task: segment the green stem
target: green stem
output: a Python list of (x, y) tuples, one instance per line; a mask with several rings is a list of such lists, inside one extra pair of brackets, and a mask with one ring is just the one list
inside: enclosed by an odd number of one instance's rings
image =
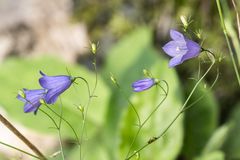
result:
[(38, 155), (40, 159), (45, 160), (47, 160), (47, 158), (39, 151), (37, 147), (33, 145), (30, 141), (17, 130), (9, 121), (0, 114), (0, 121), (13, 133), (27, 145), (32, 151)]
[(55, 126), (58, 131), (58, 134), (60, 146), (62, 158), (64, 160), (64, 155), (62, 145), (61, 135), (60, 130), (60, 125), (58, 126), (56, 122), (48, 113), (41, 109), (39, 109), (39, 110), (49, 117), (51, 119)]
[(8, 144), (0, 141), (0, 145), (1, 144), (8, 147), (23, 153), (37, 159), (41, 159), (40, 158), (32, 154), (18, 148)]
[(57, 129), (58, 129), (58, 126), (54, 119), (46, 112), (40, 108), (39, 109), (40, 111), (44, 113), (47, 117), (49, 117), (54, 124)]
[(235, 72), (238, 82), (238, 83), (240, 87), (240, 78), (238, 68), (236, 64), (236, 60), (235, 60), (232, 48), (230, 44), (230, 41), (228, 37), (228, 33), (226, 28), (223, 16), (220, 2), (219, 0), (216, 0), (218, 11), (221, 23), (222, 28), (227, 44), (230, 54), (233, 65)]
[[(193, 106), (205, 97), (207, 94), (204, 94), (202, 95), (195, 101), (189, 105), (184, 108), (183, 112), (184, 112), (190, 108), (192, 108), (192, 106)], [(211, 86), (210, 86), (208, 90), (210, 91), (212, 89), (216, 83), (219, 77), (219, 72), (218, 70), (217, 75)]]
[(46, 107), (57, 116), (63, 120), (71, 129), (73, 132), (78, 143), (79, 146), (80, 144), (79, 139), (75, 130), (71, 124), (64, 118), (62, 117), (52, 109), (46, 104), (45, 105)]
[[(95, 56), (93, 62), (95, 74), (95, 79), (94, 88), (93, 88), (91, 93), (89, 87), (88, 82), (84, 79), (82, 78), (80, 79), (84, 80), (87, 85), (88, 89), (89, 96), (87, 104), (85, 108), (87, 108), (83, 111), (85, 112), (84, 114), (82, 127), (81, 132), (80, 141), (82, 145), (83, 140), (83, 135), (85, 131), (86, 125), (86, 120), (88, 112), (88, 111), (90, 104), (92, 98), (97, 96), (94, 95), (97, 87), (98, 81), (97, 67), (96, 64), (96, 54), (94, 54)], [(80, 159), (82, 159), (82, 146), (80, 148)]]
[[(136, 134), (135, 135), (131, 144), (128, 151), (127, 156), (126, 154), (126, 159), (128, 159), (127, 157), (128, 157), (130, 153), (134, 143), (135, 143), (136, 140), (142, 128), (147, 122), (150, 118), (158, 109), (162, 104), (164, 102), (168, 95), (169, 89), (168, 83), (164, 80), (161, 80), (166, 84), (167, 88), (166, 91), (160, 84), (156, 84), (161, 87), (160, 88), (164, 91), (165, 95), (163, 99), (161, 101), (155, 108), (148, 116), (139, 127)], [(137, 152), (134, 153), (134, 154), (135, 155)]]
[(141, 120), (139, 115), (135, 107), (129, 99), (124, 91), (118, 83), (116, 82), (115, 84), (123, 95), (124, 97), (130, 105), (137, 117), (138, 122), (138, 126), (141, 126)]
[(62, 101), (60, 96), (61, 107), (60, 105), (60, 115), (58, 129), (58, 134), (60, 146), (62, 159), (65, 160), (65, 158), (63, 148), (62, 140), (61, 129), (62, 119), (63, 115), (62, 117), (63, 112), (62, 109), (63, 106)]

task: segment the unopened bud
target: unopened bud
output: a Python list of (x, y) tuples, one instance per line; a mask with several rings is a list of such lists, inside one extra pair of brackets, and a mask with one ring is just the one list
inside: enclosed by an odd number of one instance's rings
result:
[(39, 100), (40, 104), (46, 104), (45, 100), (43, 99), (41, 99)]
[(181, 21), (183, 25), (184, 29), (188, 29), (187, 28), (189, 24), (185, 16), (181, 15), (180, 18)]
[(140, 158), (140, 153), (136, 151), (134, 151), (135, 155), (135, 160), (139, 160)]
[(143, 69), (143, 72), (144, 76), (148, 77), (152, 77), (151, 73), (149, 73), (151, 72), (146, 69)]
[(114, 84), (118, 84), (117, 81), (117, 80), (112, 73), (109, 74), (111, 74), (110, 78), (111, 80)]
[(95, 43), (91, 43), (91, 52), (94, 54), (96, 54), (97, 50), (97, 45)]
[(25, 93), (21, 90), (19, 90), (18, 92), (18, 96), (19, 94), (22, 98), (26, 98)]
[(205, 90), (207, 88), (207, 84), (205, 82), (203, 87), (204, 87)]
[(160, 82), (160, 80), (156, 78), (154, 78), (154, 80), (155, 84), (159, 84)]
[(199, 39), (202, 39), (202, 30), (200, 29), (196, 31), (195, 34)]
[(84, 106), (80, 105), (78, 105), (77, 108), (79, 110), (82, 112), (84, 112)]

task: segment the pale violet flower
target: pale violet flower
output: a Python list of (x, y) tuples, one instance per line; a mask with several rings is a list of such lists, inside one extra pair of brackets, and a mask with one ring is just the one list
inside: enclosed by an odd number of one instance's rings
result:
[(197, 43), (187, 38), (181, 33), (175, 30), (170, 30), (170, 37), (173, 39), (162, 47), (163, 49), (166, 53), (167, 54), (172, 57), (172, 58), (169, 63), (169, 67), (175, 67), (175, 66), (180, 64), (189, 59), (196, 57), (200, 54), (201, 50), (201, 46)]

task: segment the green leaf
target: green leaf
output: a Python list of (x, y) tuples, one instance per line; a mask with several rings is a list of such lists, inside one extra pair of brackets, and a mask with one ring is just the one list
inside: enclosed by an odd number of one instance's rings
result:
[[(192, 159), (197, 156), (200, 155), (204, 147), (207, 143), (207, 142), (216, 128), (217, 127), (218, 113), (218, 106), (216, 101), (212, 93), (207, 91), (203, 83), (199, 85), (199, 86), (193, 95), (188, 104), (190, 104), (194, 102), (200, 97), (205, 94), (206, 94), (206, 96), (191, 108), (185, 112), (185, 136), (184, 141), (183, 152), (184, 156), (188, 159)], [(195, 82), (191, 82), (193, 83), (187, 83), (188, 87), (188, 91), (186, 95), (188, 95), (195, 84)]]
[(240, 104), (238, 104), (232, 112), (229, 119), (227, 123), (230, 124), (230, 130), (226, 140), (222, 148), (225, 153), (226, 157), (226, 159), (240, 159), (240, 141), (239, 137), (240, 133)]
[[(118, 150), (120, 139), (119, 140), (120, 134), (119, 125), (122, 120), (122, 113), (126, 110), (128, 105), (127, 100), (123, 97), (129, 97), (131, 93), (131, 83), (142, 76), (142, 70), (151, 66), (157, 58), (157, 54), (155, 53), (149, 52), (149, 46), (151, 46), (151, 30), (148, 28), (141, 28), (129, 34), (121, 40), (111, 49), (107, 55), (106, 59), (106, 63), (104, 69), (102, 73), (106, 79), (106, 81), (112, 89), (112, 95), (108, 106), (109, 109), (107, 113), (104, 134), (104, 142), (108, 151), (109, 159), (117, 159), (118, 155)], [(112, 73), (121, 87), (121, 91), (114, 85), (110, 79), (110, 73)]]
[(194, 160), (225, 160), (225, 157), (223, 152), (221, 151), (213, 151), (215, 152), (211, 152), (197, 158), (194, 158)]
[[(140, 147), (146, 144), (150, 138), (160, 135), (171, 122), (175, 117), (178, 113), (182, 105), (182, 96), (181, 89), (179, 86), (178, 78), (174, 70), (168, 68), (167, 61), (160, 56), (150, 69), (153, 75), (160, 78), (160, 80), (166, 80), (169, 85), (169, 94), (167, 98), (154, 114), (151, 117), (144, 127), (141, 129), (140, 133), (135, 142), (131, 151), (131, 154)], [(182, 117), (180, 116), (171, 127), (163, 137), (140, 152), (141, 159), (146, 159), (157, 160), (161, 159), (168, 160), (175, 160), (180, 151), (182, 146), (183, 136), (183, 130)], [(146, 91), (135, 94), (130, 98), (139, 114), (142, 121), (151, 113), (164, 97), (161, 88), (152, 87), (152, 88)], [(137, 118), (131, 107), (132, 106), (128, 106), (128, 110), (124, 118), (122, 130), (122, 135), (123, 137), (121, 146), (122, 148), (121, 152), (125, 157), (129, 149), (131, 143), (136, 133), (138, 128), (135, 124), (138, 124)], [(165, 86), (162, 84), (163, 88)]]
[(215, 130), (215, 131), (211, 137), (208, 141), (206, 145), (203, 150), (202, 154), (204, 154), (204, 155), (217, 150), (220, 150), (222, 147), (227, 138), (229, 131), (231, 128), (231, 124), (226, 124), (222, 126)]
[[(132, 137), (136, 130), (136, 116), (132, 113), (126, 98), (123, 97), (131, 97), (132, 92), (131, 83), (139, 79), (143, 78), (143, 69), (148, 69), (158, 78), (170, 81), (170, 91), (168, 99), (161, 108), (164, 108), (154, 115), (147, 126), (143, 128), (142, 134), (134, 147), (139, 147), (147, 142), (150, 137), (155, 136), (161, 132), (174, 117), (181, 105), (181, 92), (176, 74), (173, 69), (169, 69), (167, 60), (157, 54), (160, 54), (153, 49), (151, 31), (149, 28), (141, 28), (131, 33), (114, 46), (107, 55), (109, 55), (106, 60), (106, 65), (103, 72), (108, 78), (110, 72), (112, 73), (120, 85), (120, 89), (112, 84), (110, 78), (105, 80), (112, 88), (112, 96), (109, 104), (109, 108), (106, 120), (106, 126), (103, 138), (109, 155), (109, 159), (125, 158), (128, 147)], [(157, 159), (174, 159), (179, 152), (182, 144), (183, 133), (182, 132), (182, 121), (181, 117), (173, 126), (162, 140), (151, 146), (151, 148), (147, 149), (142, 153), (141, 157), (153, 157), (152, 154)], [(132, 97), (131, 99), (137, 99), (138, 102), (133, 101), (140, 113), (149, 113), (159, 102), (162, 97), (160, 94), (160, 89), (156, 90), (154, 86), (151, 94), (145, 97), (140, 93), (141, 97), (136, 98)], [(124, 115), (128, 110), (130, 115), (125, 117)], [(120, 131), (122, 125), (126, 128)], [(122, 135), (122, 139), (118, 138)]]

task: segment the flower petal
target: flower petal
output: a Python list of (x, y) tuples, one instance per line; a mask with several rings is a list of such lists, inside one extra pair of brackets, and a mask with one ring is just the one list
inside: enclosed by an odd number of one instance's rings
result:
[(36, 113), (41, 104), (39, 101), (41, 99), (36, 98), (30, 102), (26, 102), (24, 106), (24, 112), (26, 113), (31, 112), (35, 112)]
[(174, 57), (170, 60), (169, 65), (169, 67), (175, 67), (177, 65), (181, 64), (183, 62), (182, 59), (183, 55), (178, 55)]
[(185, 41), (171, 41), (169, 42), (162, 47), (162, 48), (166, 54), (167, 54), (172, 57), (176, 57), (175, 56), (180, 54), (182, 55), (186, 53), (187, 53), (188, 49), (187, 51), (187, 47)]
[(171, 29), (170, 32), (170, 37), (174, 40), (178, 41), (179, 40), (184, 40), (184, 38), (183, 34), (173, 29)]
[(44, 88), (49, 89), (55, 88), (63, 85), (65, 86), (66, 85), (71, 85), (72, 81), (71, 82), (71, 78), (72, 77), (63, 75), (57, 76), (46, 76), (44, 73), (40, 72), (43, 77), (42, 76), (39, 80), (40, 85)]
[(56, 88), (52, 89), (48, 90), (48, 91), (45, 97), (45, 100), (47, 104), (51, 104), (55, 103), (59, 95), (64, 92), (67, 88)]
[(32, 112), (36, 112), (38, 109), (40, 105), (41, 104), (37, 105), (33, 105), (30, 103), (26, 103), (26, 105), (24, 107), (24, 111), (25, 113)]
[(46, 92), (46, 90), (44, 89), (37, 89), (33, 90), (23, 89), (24, 91), (25, 97), (26, 95), (25, 99), (29, 100), (33, 99), (37, 97), (42, 97), (42, 94), (43, 96)]
[(187, 44), (188, 52), (184, 55), (182, 60), (185, 61), (185, 60), (193, 58), (199, 55), (201, 50), (201, 48), (199, 44), (193, 41), (186, 39)]

